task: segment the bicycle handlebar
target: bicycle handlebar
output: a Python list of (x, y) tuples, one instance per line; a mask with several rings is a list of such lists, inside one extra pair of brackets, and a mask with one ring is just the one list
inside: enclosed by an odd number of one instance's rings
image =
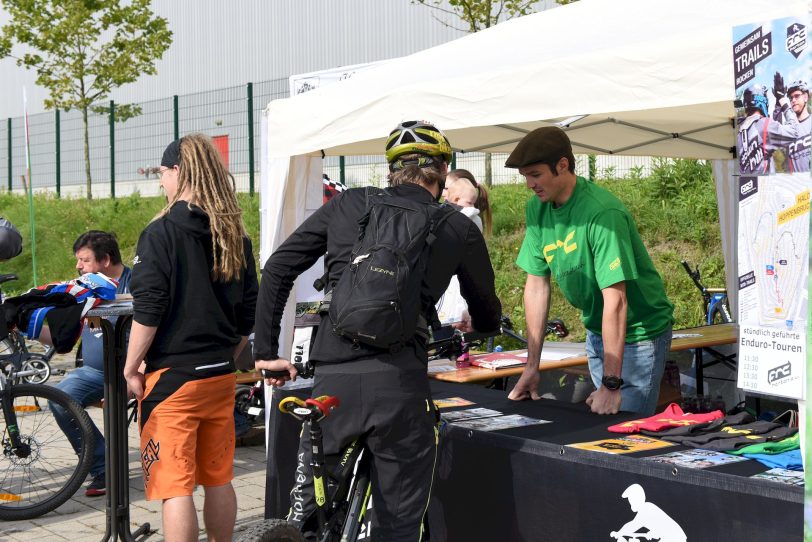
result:
[[(294, 362), (292, 364), (297, 371), (298, 376), (304, 378), (311, 378), (314, 374), (314, 368), (312, 364), (308, 362)], [(289, 376), (289, 372), (285, 370), (279, 371), (273, 371), (265, 369), (261, 369), (261, 374), (263, 378), (283, 378)]]
[(701, 281), (701, 277), (698, 266), (694, 271), (690, 266), (687, 261), (683, 260), (682, 259), (681, 263), (683, 267), (686, 271), (689, 276), (695, 284), (700, 290), (704, 292), (705, 288)]

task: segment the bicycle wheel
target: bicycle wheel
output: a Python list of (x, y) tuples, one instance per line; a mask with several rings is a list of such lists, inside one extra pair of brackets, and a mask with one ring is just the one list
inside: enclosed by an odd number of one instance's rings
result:
[(300, 532), (295, 526), (283, 519), (269, 519), (249, 529), (239, 537), (238, 542), (303, 542), (305, 540)]
[[(46, 385), (20, 384), (10, 389), (21, 440), (30, 447), (30, 453), (25, 457), (19, 457), (13, 450), (7, 429), (5, 417), (0, 418), (3, 454), (0, 458), (0, 520), (18, 520), (35, 518), (56, 509), (73, 495), (85, 479), (91, 466), (95, 442), (90, 418), (81, 406), (60, 390)], [(77, 453), (56, 421), (50, 408), (51, 404), (59, 406), (68, 412), (70, 421), (81, 434), (81, 449)]]

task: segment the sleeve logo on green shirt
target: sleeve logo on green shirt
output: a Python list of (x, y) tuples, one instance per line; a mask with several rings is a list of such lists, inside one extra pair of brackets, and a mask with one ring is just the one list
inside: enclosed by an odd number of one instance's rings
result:
[(551, 243), (545, 246), (543, 250), (544, 257), (548, 264), (553, 261), (554, 256), (553, 252), (559, 248), (563, 248), (566, 255), (577, 249), (577, 243), (569, 243), (574, 237), (576, 232), (573, 229), (566, 237), (564, 241), (558, 240), (554, 243)]
[(621, 264), (621, 262), (620, 257), (618, 257), (610, 263), (609, 266), (610, 271), (613, 271), (617, 269)]

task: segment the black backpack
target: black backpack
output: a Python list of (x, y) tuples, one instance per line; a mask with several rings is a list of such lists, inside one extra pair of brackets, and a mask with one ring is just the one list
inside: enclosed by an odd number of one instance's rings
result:
[(366, 192), (366, 212), (359, 222), (359, 236), (348, 263), (332, 291), (329, 307), (329, 315), (333, 332), (352, 341), (396, 352), (431, 321), (437, 318), (426, 315), (434, 306), (421, 293), (430, 247), (436, 238), (437, 229), (455, 210), (446, 205), (420, 203), (395, 195), (391, 191), (369, 187)]

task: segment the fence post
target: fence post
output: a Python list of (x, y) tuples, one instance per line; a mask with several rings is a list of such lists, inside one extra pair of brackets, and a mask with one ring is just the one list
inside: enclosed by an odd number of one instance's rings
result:
[(249, 172), (249, 193), (252, 197), (254, 193), (255, 170), (254, 167), (254, 139), (253, 100), (253, 85), (250, 81), (247, 85), (247, 105), (248, 139), (248, 150)]
[(180, 139), (179, 132), (179, 100), (178, 95), (173, 95), (173, 112), (174, 134), (174, 140)]
[(60, 116), (60, 112), (58, 108), (55, 111), (55, 164), (56, 188), (57, 198), (61, 197), (61, 139)]
[(487, 152), (484, 155), (484, 183), (489, 189), (492, 185), (493, 180), (492, 177), (492, 154)]
[(452, 170), (456, 169), (456, 160), (457, 154), (455, 150), (454, 152), (452, 152), (451, 164), (450, 165), (450, 170)]
[(594, 182), (597, 178), (597, 170), (596, 157), (593, 153), (588, 156), (588, 172), (589, 180)]
[(8, 191), (11, 192), (12, 190), (12, 148), (12, 118), (9, 117), (7, 120), (7, 130), (8, 146), (7, 144), (8, 152), (7, 158), (8, 174)]
[(345, 155), (344, 157), (343, 155), (339, 157), (339, 179), (342, 185), (346, 185), (345, 178)]
[(115, 200), (115, 103), (111, 99), (109, 109), (109, 126), (110, 134), (109, 132), (110, 154), (110, 182), (111, 198)]

